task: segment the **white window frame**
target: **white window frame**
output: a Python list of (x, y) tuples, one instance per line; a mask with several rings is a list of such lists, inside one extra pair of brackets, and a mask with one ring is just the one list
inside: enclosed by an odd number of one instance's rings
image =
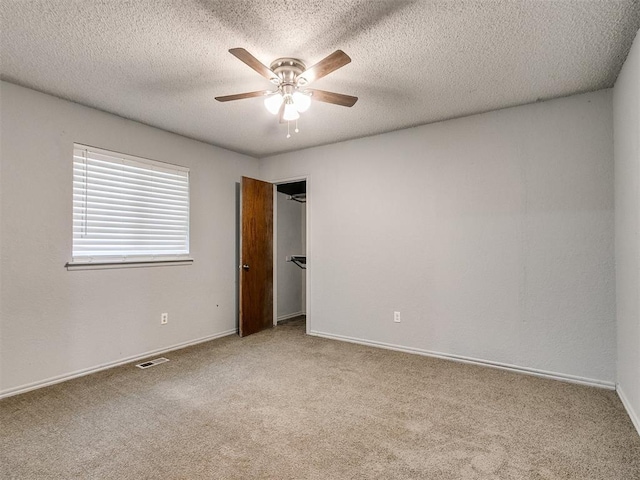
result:
[[(73, 158), (74, 176), (73, 180), (74, 190), (73, 213), (72, 260), (65, 265), (70, 270), (177, 265), (189, 265), (194, 261), (190, 256), (190, 245), (189, 241), (190, 195), (189, 168), (89, 146), (74, 143)], [(163, 245), (147, 253), (139, 247), (132, 247), (130, 251), (117, 252), (116, 245), (124, 239), (114, 236), (114, 251), (107, 253), (109, 248), (109, 236), (120, 233), (128, 238), (135, 233), (140, 238), (132, 238), (132, 244), (146, 240), (147, 231), (141, 234), (139, 230), (126, 231), (126, 225), (130, 220), (104, 227), (103, 223), (112, 223), (112, 218), (102, 219), (97, 227), (95, 242), (105, 240), (94, 252), (86, 253), (80, 250), (88, 248), (87, 242), (78, 241), (81, 237), (77, 233), (79, 229), (87, 229), (86, 216), (82, 217), (78, 212), (86, 212), (87, 205), (82, 203), (87, 201), (86, 193), (83, 199), (78, 187), (84, 180), (85, 192), (87, 183), (81, 172), (87, 166), (87, 157), (91, 160), (105, 162), (105, 165), (120, 165), (128, 171), (128, 178), (136, 175), (135, 169), (139, 169), (142, 174), (146, 171), (161, 173), (157, 178), (166, 173), (186, 178), (187, 183), (186, 204), (186, 235), (182, 226), (178, 232), (181, 243), (168, 254), (158, 252), (171, 245)], [(116, 184), (107, 188), (114, 188), (113, 192), (107, 192), (106, 196), (117, 194), (120, 187)], [(110, 209), (109, 200), (103, 197), (100, 201), (104, 208)], [(122, 204), (117, 204), (118, 199), (114, 198), (114, 206), (118, 209), (122, 208)], [(150, 224), (151, 230), (159, 226)], [(178, 201), (184, 201), (184, 189), (182, 189), (183, 198)], [(84, 156), (84, 168), (82, 161), (80, 156)], [(106, 192), (102, 184), (102, 195)], [(174, 231), (163, 237), (171, 236)], [(108, 177), (107, 183), (112, 183)], [(185, 215), (183, 210), (179, 215)], [(184, 223), (184, 218), (180, 220)]]

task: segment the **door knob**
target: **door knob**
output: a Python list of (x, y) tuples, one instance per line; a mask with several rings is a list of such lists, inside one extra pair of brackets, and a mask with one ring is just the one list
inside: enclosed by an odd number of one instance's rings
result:
[(242, 267), (244, 270), (249, 270), (249, 265), (245, 264), (243, 264)]

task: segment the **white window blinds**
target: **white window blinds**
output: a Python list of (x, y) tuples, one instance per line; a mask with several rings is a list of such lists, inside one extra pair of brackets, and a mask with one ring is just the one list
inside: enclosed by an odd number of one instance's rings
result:
[(74, 149), (73, 172), (73, 263), (159, 261), (185, 259), (189, 253), (189, 169), (75, 144)]

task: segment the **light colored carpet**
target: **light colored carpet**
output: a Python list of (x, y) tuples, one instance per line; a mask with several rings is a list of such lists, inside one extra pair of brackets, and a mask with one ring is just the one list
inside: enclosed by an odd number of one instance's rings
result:
[(3, 479), (85, 478), (90, 479), (465, 479), (586, 479), (621, 480), (640, 479), (640, 439), (614, 392), (496, 370), (305, 336), (303, 323), (298, 320), (246, 338), (228, 337), (165, 355), (172, 361), (146, 370), (127, 365), (0, 401), (0, 472)]

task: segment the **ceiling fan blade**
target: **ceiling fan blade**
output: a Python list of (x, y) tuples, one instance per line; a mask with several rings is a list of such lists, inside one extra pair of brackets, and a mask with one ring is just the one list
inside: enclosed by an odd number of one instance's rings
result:
[(351, 107), (358, 101), (358, 97), (315, 89), (306, 89), (306, 92), (312, 93), (311, 98), (315, 100), (338, 105), (347, 107)]
[(233, 48), (229, 50), (230, 53), (264, 77), (269, 80), (278, 79), (278, 76), (271, 70), (263, 64), (251, 54), (246, 50), (242, 48)]
[(263, 90), (261, 91), (257, 91), (238, 94), (223, 96), (215, 97), (216, 100), (220, 102), (224, 102), (238, 100), (248, 98), (263, 96), (271, 92), (267, 90)]
[(299, 78), (304, 78), (309, 83), (313, 82), (346, 65), (351, 62), (351, 58), (341, 50), (337, 50), (299, 75)]

